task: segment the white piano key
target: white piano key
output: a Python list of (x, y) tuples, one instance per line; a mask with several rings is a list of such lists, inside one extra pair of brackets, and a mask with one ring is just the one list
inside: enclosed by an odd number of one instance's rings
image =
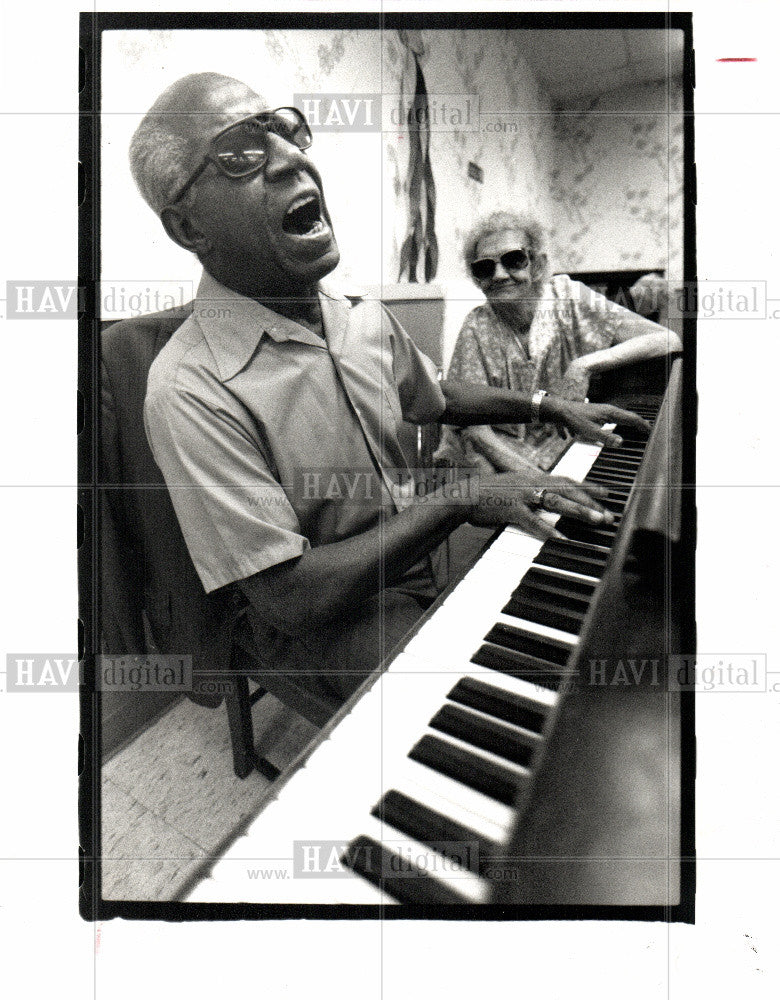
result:
[[(575, 441), (567, 450), (556, 465), (553, 471), (554, 476), (566, 476), (577, 481), (582, 481), (599, 455), (603, 447), (602, 443), (590, 443)], [(603, 424), (603, 429), (611, 432), (616, 427), (615, 423)]]
[(507, 526), (489, 548), (485, 554), (509, 554), (520, 558), (526, 557), (531, 560), (535, 557), (544, 542), (525, 533), (515, 526)]
[(404, 747), (408, 750), (417, 735), (426, 728), (430, 719), (445, 702), (447, 693), (452, 688), (452, 677), (439, 672), (426, 670), (424, 662), (410, 658), (408, 662), (416, 664), (417, 670), (388, 676), (383, 693), (383, 709), (389, 722), (382, 732), (383, 759), (387, 758), (388, 752), (403, 752)]
[[(295, 877), (291, 873), (288, 878), (257, 878), (249, 879), (246, 875), (246, 862), (242, 868), (240, 862), (226, 862), (219, 881), (211, 878), (198, 895), (191, 894), (187, 901), (208, 902), (224, 901), (240, 903), (269, 904), (282, 902), (288, 904), (396, 905), (396, 900), (350, 870), (341, 867), (337, 876)], [(273, 871), (273, 866), (269, 865), (268, 870)]]
[(421, 631), (426, 630), (431, 625), (438, 630), (437, 621), (443, 619), (452, 608), (468, 606), (472, 613), (478, 613), (482, 607), (488, 612), (491, 607), (491, 591), (518, 583), (524, 571), (522, 567), (526, 563), (514, 561), (497, 559), (490, 563), (486, 560), (479, 565), (479, 569), (467, 575), (445, 600), (436, 613), (426, 624)]
[[(261, 828), (239, 839), (215, 866), (209, 878), (188, 898), (192, 901), (202, 901), (317, 903), (343, 903), (356, 904), (395, 903), (392, 898), (374, 887), (348, 869), (341, 867), (339, 878), (296, 876), (293, 862), (294, 840), (333, 841), (338, 845), (337, 851), (347, 847), (366, 815), (361, 802), (347, 799), (333, 801), (326, 793), (319, 797), (309, 796), (304, 803), (290, 802), (281, 823), (268, 823), (264, 814)], [(249, 871), (270, 873), (267, 877), (250, 878)]]
[(465, 652), (471, 656), (494, 623), (496, 615), (509, 599), (513, 591), (519, 583), (520, 577), (496, 582), (474, 594), (474, 600), (461, 607), (452, 607), (445, 612), (434, 628), (420, 631), (406, 647), (405, 652), (414, 655), (434, 658), (446, 669), (447, 662), (461, 661)]
[(225, 902), (219, 892), (219, 885), (210, 877), (204, 879), (196, 885), (186, 898), (186, 902), (197, 903)]
[(485, 903), (489, 889), (489, 884), (479, 876), (477, 872), (468, 870), (451, 860), (447, 860), (429, 847), (397, 830), (389, 824), (367, 814), (361, 822), (360, 833), (370, 837), (381, 844), (401, 861), (405, 860), (421, 868), (437, 881), (464, 897), (464, 902)]

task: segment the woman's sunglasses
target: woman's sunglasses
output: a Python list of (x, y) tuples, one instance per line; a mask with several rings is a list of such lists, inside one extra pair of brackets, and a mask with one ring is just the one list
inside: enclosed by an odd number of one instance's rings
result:
[(472, 262), (470, 266), (472, 274), (477, 281), (483, 281), (492, 279), (495, 273), (497, 263), (500, 262), (504, 269), (508, 272), (525, 270), (533, 259), (531, 254), (523, 249), (514, 249), (506, 252), (498, 258), (482, 258)]
[(209, 163), (213, 163), (228, 178), (242, 178), (259, 171), (268, 160), (268, 134), (273, 133), (303, 151), (312, 145), (312, 135), (305, 117), (296, 108), (284, 107), (259, 113), (228, 126), (211, 140), (209, 151), (195, 171), (169, 204), (173, 205), (180, 201), (205, 170)]

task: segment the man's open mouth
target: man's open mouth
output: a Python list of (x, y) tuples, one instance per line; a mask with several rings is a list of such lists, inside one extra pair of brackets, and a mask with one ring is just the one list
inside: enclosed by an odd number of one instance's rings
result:
[(313, 236), (325, 232), (326, 224), (321, 215), (321, 202), (318, 194), (307, 194), (295, 199), (287, 210), (282, 221), (282, 230), (286, 233), (299, 236)]

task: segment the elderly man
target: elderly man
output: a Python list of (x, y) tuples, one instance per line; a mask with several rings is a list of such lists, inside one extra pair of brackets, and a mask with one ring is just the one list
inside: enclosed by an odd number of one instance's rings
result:
[(438, 382), (433, 367), (378, 301), (347, 300), (319, 282), (338, 264), (339, 255), (318, 172), (305, 152), (312, 140), (305, 119), (293, 108), (269, 110), (265, 101), (245, 85), (220, 75), (205, 72), (176, 81), (155, 103), (132, 138), (131, 165), (139, 189), (175, 242), (197, 256), (204, 269), (193, 312), (159, 354), (150, 371), (145, 408), (146, 430), (153, 454), (166, 480), (190, 555), (206, 591), (237, 587), (246, 608), (247, 635), (260, 668), (281, 671), (328, 697), (345, 699), (435, 597), (427, 554), (466, 519), (485, 525), (515, 523), (548, 537), (553, 531), (533, 513), (534, 503), (599, 524), (611, 520), (591, 491), (552, 477), (506, 475), (484, 478), (467, 502), (448, 502), (442, 489), (422, 503), (402, 504), (394, 493), (395, 471), (404, 465), (397, 432), (401, 420), (457, 424), (523, 421), (541, 415), (586, 436), (603, 438), (602, 422), (616, 419), (635, 428), (644, 424), (636, 415), (546, 397), (536, 405), (529, 394)]
[[(585, 400), (591, 375), (682, 349), (679, 339), (674, 333), (612, 302), (561, 273), (550, 278), (541, 225), (533, 217), (498, 211), (479, 221), (464, 241), (464, 260), (473, 279), (488, 300), (467, 315), (458, 337), (448, 372), (449, 379), (500, 387), (528, 393), (548, 391), (565, 398)], [(535, 467), (547, 469), (557, 460), (566, 444), (552, 424), (538, 421), (531, 424), (518, 423), (446, 429), (436, 459), (459, 464), (471, 464), (485, 471), (514, 471)]]

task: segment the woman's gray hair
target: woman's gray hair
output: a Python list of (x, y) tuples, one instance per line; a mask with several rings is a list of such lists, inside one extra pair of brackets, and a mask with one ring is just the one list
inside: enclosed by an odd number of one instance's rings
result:
[(463, 249), (463, 258), (468, 270), (474, 259), (479, 242), (487, 236), (509, 230), (518, 230), (524, 232), (527, 238), (527, 244), (524, 248), (536, 256), (544, 250), (544, 230), (540, 223), (533, 217), (529, 215), (507, 211), (497, 211), (478, 220), (466, 236)]

